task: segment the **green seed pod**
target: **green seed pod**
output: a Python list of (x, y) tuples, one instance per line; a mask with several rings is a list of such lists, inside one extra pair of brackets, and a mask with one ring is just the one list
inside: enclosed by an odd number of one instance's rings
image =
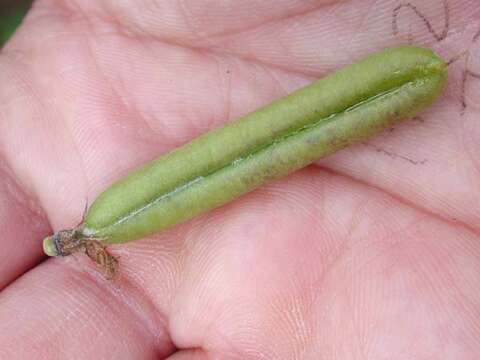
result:
[[(105, 244), (120, 243), (142, 238), (229, 202), (271, 180), (284, 176), (357, 141), (368, 138), (398, 121), (412, 116), (433, 102), (441, 92), (446, 81), (447, 64), (430, 50), (411, 46), (402, 46), (381, 51), (320, 80), (217, 130), (205, 134), (136, 170), (118, 181), (98, 196), (88, 211), (83, 223), (73, 231), (72, 239), (96, 239)], [(44, 250), (50, 255), (62, 254), (60, 241), (54, 242), (54, 236), (45, 239)]]

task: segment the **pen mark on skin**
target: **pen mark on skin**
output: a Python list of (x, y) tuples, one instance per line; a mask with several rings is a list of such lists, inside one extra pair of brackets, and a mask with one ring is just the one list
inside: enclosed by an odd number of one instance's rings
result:
[[(466, 96), (468, 79), (471, 78), (480, 80), (480, 74), (473, 71), (469, 69), (470, 51), (465, 51), (454, 59), (452, 62), (457, 60), (463, 56), (465, 60), (464, 69), (462, 73), (461, 86), (461, 91), (460, 89), (461, 97), (461, 105), (460, 116), (464, 115), (467, 109), (467, 105)], [(475, 43), (480, 37), (480, 31), (479, 29), (472, 39), (472, 42)]]
[[(466, 67), (466, 68), (463, 72), (462, 80), (461, 85), (461, 115), (462, 117), (465, 113), (467, 109), (466, 95), (467, 85), (469, 77), (480, 80), (480, 74), (473, 72)], [(467, 62), (466, 66), (468, 66), (468, 59)]]
[[(463, 116), (467, 110), (466, 95), (466, 90), (467, 84), (469, 77), (480, 80), (480, 74), (474, 72), (469, 69), (469, 58), (471, 52), (467, 51), (461, 54), (461, 55), (465, 56), (465, 68), (462, 74), (461, 89), (461, 111), (460, 115)], [(476, 43), (480, 37), (480, 28), (472, 39), (472, 43)]]
[[(419, 116), (415, 116), (411, 118), (411, 120), (419, 123), (424, 123), (425, 121), (425, 119), (423, 117)], [(388, 129), (389, 132), (392, 132), (396, 130), (397, 126), (393, 126)]]
[(480, 28), (474, 36), (473, 39), (474, 44), (480, 37)]
[[(450, 24), (450, 13), (447, 0), (443, 0), (444, 14), (444, 27), (441, 33), (437, 33), (432, 24), (425, 14), (420, 11), (415, 5), (410, 2), (402, 2), (393, 9), (392, 22), (392, 31), (395, 36), (400, 33), (398, 22), (399, 14), (402, 9), (410, 9), (417, 17), (421, 19), (427, 29), (438, 42), (444, 40), (448, 35)], [(465, 57), (465, 69), (462, 74), (461, 87), (461, 105), (460, 116), (464, 115), (467, 109), (466, 94), (466, 89), (469, 77), (470, 78), (480, 79), (480, 74), (478, 74), (469, 70), (469, 51), (464, 51), (446, 62), (448, 66)], [(472, 42), (475, 43), (480, 39), (480, 28), (472, 38)], [(411, 38), (411, 34), (409, 31), (408, 38), (409, 43), (413, 42)]]
[(466, 101), (466, 93), (467, 75), (468, 73), (466, 69), (462, 74), (461, 89), (461, 110), (460, 115), (462, 116), (465, 114), (467, 106)]
[[(400, 33), (398, 25), (398, 19), (400, 11), (405, 8), (413, 11), (415, 15), (421, 19), (427, 29), (438, 42), (442, 41), (447, 37), (450, 25), (450, 13), (447, 0), (443, 0), (444, 11), (445, 17), (444, 26), (443, 30), (439, 33), (436, 32), (427, 16), (420, 11), (416, 6), (409, 2), (399, 4), (398, 6), (393, 9), (392, 23), (392, 27), (393, 35), (397, 35)], [(409, 32), (409, 38), (411, 36)]]
[(449, 66), (459, 60), (466, 56), (468, 56), (469, 52), (470, 51), (466, 50), (455, 56), (449, 60), (447, 62), (447, 66)]
[[(449, 66), (454, 63), (463, 58), (464, 60), (464, 69), (462, 72), (462, 77), (460, 87), (460, 95), (461, 103), (460, 116), (464, 115), (467, 109), (466, 95), (468, 79), (471, 78), (480, 80), (480, 74), (473, 71), (469, 69), (470, 50), (465, 50), (448, 61), (447, 64)], [(480, 28), (471, 40), (474, 45), (480, 38)]]
[(420, 123), (424, 123), (425, 121), (425, 119), (423, 117), (419, 116), (415, 116), (411, 118), (413, 119), (412, 120)]
[(413, 165), (423, 165), (427, 163), (428, 161), (427, 159), (417, 160), (412, 159), (403, 155), (398, 154), (394, 152), (386, 150), (380, 147), (370, 144), (366, 142), (362, 142), (362, 144), (366, 146), (371, 148), (377, 152), (385, 155), (393, 159), (400, 159), (405, 161)]
[(469, 70), (467, 70), (467, 73), (468, 75), (473, 77), (477, 79), (480, 79), (480, 74), (475, 73)]

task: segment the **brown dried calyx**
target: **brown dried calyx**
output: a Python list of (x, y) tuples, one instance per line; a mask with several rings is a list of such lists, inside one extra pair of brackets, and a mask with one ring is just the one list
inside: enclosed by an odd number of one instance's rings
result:
[(62, 230), (51, 236), (46, 237), (43, 242), (43, 248), (45, 253), (50, 256), (67, 256), (79, 252), (83, 252), (103, 270), (104, 275), (107, 279), (111, 279), (115, 277), (118, 267), (118, 259), (108, 252), (105, 245), (101, 243), (101, 239), (86, 237), (77, 227), (76, 229), (66, 230)]

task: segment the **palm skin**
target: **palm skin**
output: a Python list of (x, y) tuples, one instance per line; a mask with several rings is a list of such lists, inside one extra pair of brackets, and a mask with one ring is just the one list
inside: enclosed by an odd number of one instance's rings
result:
[[(480, 350), (480, 126), (476, 97), (480, 90), (474, 69), (480, 72), (479, 54), (480, 5), (474, 0), (448, 1), (448, 35), (437, 40), (424, 20), (437, 30), (446, 22), (443, 3), (436, 0), (411, 2), (424, 18), (409, 7), (398, 10), (397, 31), (392, 32), (392, 13), (399, 3), (395, 1), (296, 1), (292, 0), (192, 1), (39, 0), (20, 30), (0, 55), (1, 236), (0, 271), (0, 359), (289, 359), (477, 359)], [(270, 184), (222, 208), (150, 238), (110, 248), (120, 258), (121, 272), (116, 282), (105, 281), (84, 255), (44, 260), (40, 240), (50, 232), (75, 226), (80, 220), (86, 199), (93, 199), (107, 185), (130, 170), (204, 132), (236, 118), (370, 52), (408, 41), (430, 46), (448, 59), (469, 52), (450, 66), (450, 82), (445, 94), (430, 110), (371, 141), (349, 148), (285, 179)]]

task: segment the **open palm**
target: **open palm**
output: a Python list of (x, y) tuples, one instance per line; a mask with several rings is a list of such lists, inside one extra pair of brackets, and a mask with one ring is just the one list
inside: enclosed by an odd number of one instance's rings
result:
[[(169, 0), (159, 1), (125, 0), (39, 0), (18, 33), (0, 54), (0, 245), (0, 359), (445, 359), (478, 359), (480, 346), (480, 127), (478, 102), (480, 71), (480, 6), (477, 0), (399, 2), (395, 0), (308, 1), (286, 0)], [(106, 281), (84, 255), (44, 260), (40, 242), (47, 233), (78, 224), (86, 201), (94, 199), (106, 186), (135, 167), (207, 131), (251, 111), (373, 51), (406, 42), (429, 46), (448, 59), (458, 59), (451, 64), (449, 85), (443, 98), (427, 112), (371, 141), (349, 148), (285, 179), (269, 185), (219, 209), (150, 238), (110, 248), (120, 259), (120, 277), (114, 282)]]

